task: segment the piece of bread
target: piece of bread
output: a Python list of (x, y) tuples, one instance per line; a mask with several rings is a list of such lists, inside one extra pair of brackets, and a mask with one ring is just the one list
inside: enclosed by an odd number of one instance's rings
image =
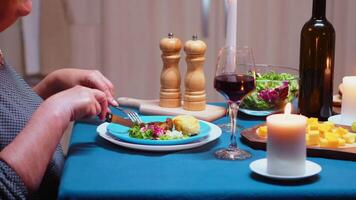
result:
[(200, 126), (199, 122), (195, 117), (188, 115), (180, 115), (173, 118), (173, 122), (176, 130), (179, 131), (180, 131), (185, 135), (186, 135), (190, 136), (199, 134), (200, 130)]

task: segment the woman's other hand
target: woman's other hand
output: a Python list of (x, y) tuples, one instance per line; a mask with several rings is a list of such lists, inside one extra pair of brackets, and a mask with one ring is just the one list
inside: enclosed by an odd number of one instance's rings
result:
[(99, 90), (81, 86), (76, 86), (53, 95), (44, 101), (35, 112), (24, 128), (15, 139), (0, 152), (0, 158), (13, 168), (21, 178), (30, 191), (37, 191), (48, 164), (62, 136), (70, 121), (86, 117), (99, 115), (103, 119), (108, 111), (108, 103), (106, 94)]
[(42, 81), (38, 85), (33, 88), (41, 97), (45, 99), (54, 94), (72, 87), (79, 85), (99, 90), (105, 93), (109, 104), (114, 106), (118, 105), (114, 98), (114, 86), (100, 71), (96, 70), (88, 70), (67, 68), (66, 69), (62, 69), (55, 71), (50, 74)]

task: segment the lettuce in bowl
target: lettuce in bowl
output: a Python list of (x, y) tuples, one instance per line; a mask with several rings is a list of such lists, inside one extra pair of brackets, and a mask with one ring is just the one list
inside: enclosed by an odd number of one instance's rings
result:
[(257, 67), (256, 80), (256, 90), (244, 98), (240, 106), (240, 107), (244, 109), (255, 110), (277, 110), (283, 107), (288, 102), (290, 102), (297, 97), (299, 88), (297, 75), (292, 71), (294, 70), (290, 68), (278, 67), (279, 71), (283, 71), (287, 69), (291, 70), (291, 73), (283, 72), (277, 72), (273, 69), (277, 68), (268, 66), (263, 70), (258, 70), (261, 68)]

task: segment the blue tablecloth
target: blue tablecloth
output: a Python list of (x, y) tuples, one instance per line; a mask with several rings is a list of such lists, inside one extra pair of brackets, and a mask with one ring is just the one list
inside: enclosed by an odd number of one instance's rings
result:
[[(252, 161), (266, 157), (266, 152), (252, 149), (238, 141), (239, 146), (253, 153), (253, 158), (242, 161), (227, 161), (215, 159), (213, 153), (216, 149), (228, 146), (229, 134), (224, 132), (218, 140), (207, 145), (195, 149), (173, 152), (157, 153), (132, 150), (114, 145), (98, 136), (96, 132), (97, 124), (77, 122), (74, 126), (69, 149), (59, 189), (59, 199), (205, 199), (284, 199), (356, 199), (356, 162), (318, 158), (307, 158), (321, 165), (323, 169), (319, 175), (301, 181), (278, 181), (267, 179), (250, 172), (249, 165)], [(264, 119), (253, 119), (244, 117), (238, 119), (238, 124), (246, 128), (262, 123)], [(213, 122), (217, 124), (228, 121), (226, 117)]]

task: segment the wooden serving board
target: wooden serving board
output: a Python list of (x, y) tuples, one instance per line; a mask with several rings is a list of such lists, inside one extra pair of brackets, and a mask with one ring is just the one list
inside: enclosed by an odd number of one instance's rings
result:
[(119, 105), (138, 108), (139, 110), (142, 114), (163, 115), (190, 115), (202, 120), (208, 121), (210, 122), (222, 117), (226, 114), (226, 110), (224, 107), (211, 105), (207, 104), (205, 110), (201, 111), (189, 111), (185, 110), (181, 107), (175, 108), (168, 108), (160, 107), (159, 104), (159, 100), (144, 100), (125, 97), (121, 97), (117, 99)]
[[(348, 160), (356, 161), (356, 147), (351, 147), (330, 148), (312, 147), (307, 147), (307, 156), (316, 157), (320, 157), (337, 159)], [(246, 129), (241, 132), (241, 136), (244, 143), (255, 149), (259, 149), (266, 150), (266, 138), (259, 137), (256, 132), (257, 129), (261, 126), (266, 125), (264, 124), (250, 128)], [(350, 127), (342, 126), (342, 127), (346, 128), (350, 130)]]

